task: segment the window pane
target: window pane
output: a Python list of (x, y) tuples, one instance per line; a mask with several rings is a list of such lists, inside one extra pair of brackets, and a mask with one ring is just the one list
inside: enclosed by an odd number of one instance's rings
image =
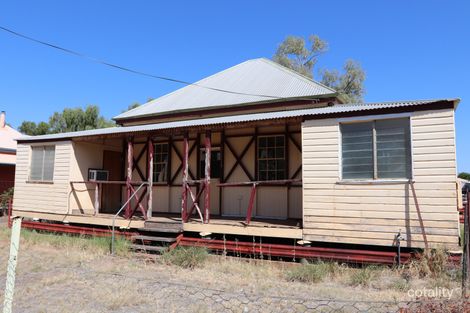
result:
[(53, 179), (54, 167), (55, 151), (55, 147), (51, 146), (46, 146), (44, 149), (44, 165), (43, 176), (43, 180), (50, 181), (54, 180)]
[(258, 137), (258, 180), (273, 180), (284, 179), (285, 175), (285, 139), (284, 135), (278, 135), (274, 136), (262, 136)]
[(342, 177), (345, 179), (373, 179), (373, 138), (372, 140), (373, 132), (372, 130), (373, 126), (373, 122), (365, 122), (367, 123), (341, 124), (342, 142)]
[(43, 147), (32, 147), (31, 165), (30, 178), (32, 180), (42, 180), (42, 173), (44, 156), (44, 152)]
[(168, 151), (168, 144), (166, 143), (158, 143), (154, 145), (154, 153), (153, 178), (154, 182), (165, 182), (167, 179), (167, 173)]
[(377, 156), (377, 174), (378, 178), (410, 178), (411, 174), (410, 138), (409, 127), (409, 119), (393, 119), (389, 120), (380, 120), (376, 121), (376, 134)]

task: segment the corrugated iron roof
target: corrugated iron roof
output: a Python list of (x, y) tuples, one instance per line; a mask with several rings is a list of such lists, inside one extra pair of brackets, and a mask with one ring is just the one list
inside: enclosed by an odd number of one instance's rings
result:
[(295, 110), (261, 113), (237, 115), (198, 119), (159, 123), (144, 125), (107, 128), (90, 130), (37, 136), (25, 136), (20, 138), (19, 141), (31, 141), (58, 140), (71, 138), (82, 137), (140, 132), (181, 128), (187, 128), (201, 126), (222, 125), (246, 122), (308, 116), (319, 116), (327, 114), (332, 114), (382, 109), (401, 107), (425, 105), (443, 101), (449, 101), (457, 104), (460, 100), (455, 98), (451, 99), (417, 100), (411, 101), (382, 102), (374, 103), (350, 104), (337, 104), (333, 106), (317, 108)]
[[(261, 58), (246, 61), (198, 81), (193, 85), (189, 85), (147, 103), (139, 107), (123, 113), (115, 117), (116, 120), (186, 111), (192, 111), (200, 109), (211, 109), (239, 105), (246, 105), (258, 103), (291, 100), (301, 98), (316, 98), (336, 95), (336, 91), (265, 58)], [(232, 93), (199, 87), (201, 86), (234, 92)]]

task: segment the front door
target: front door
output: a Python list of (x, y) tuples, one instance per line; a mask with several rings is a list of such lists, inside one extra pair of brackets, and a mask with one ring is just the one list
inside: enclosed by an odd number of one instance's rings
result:
[[(101, 212), (106, 213), (116, 213), (119, 209), (121, 205), (122, 186), (117, 184), (103, 184), (102, 191), (102, 207)], [(115, 151), (104, 150), (103, 155), (103, 169), (109, 171), (109, 181), (120, 181), (122, 178), (122, 153)]]

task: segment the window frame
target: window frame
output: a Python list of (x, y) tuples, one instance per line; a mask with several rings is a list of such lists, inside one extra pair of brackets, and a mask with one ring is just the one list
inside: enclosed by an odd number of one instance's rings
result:
[[(288, 179), (287, 176), (287, 170), (288, 164), (286, 164), (287, 160), (286, 156), (287, 150), (287, 138), (285, 134), (265, 134), (261, 135), (258, 135), (256, 139), (256, 160), (255, 158), (256, 166), (256, 179), (260, 181), (271, 181), (284, 180)], [(271, 137), (282, 137), (284, 141), (283, 150), (283, 158), (259, 158), (260, 144), (260, 139), (264, 138), (268, 138)], [(276, 179), (263, 179), (265, 180), (260, 179), (260, 161), (264, 160), (268, 161), (271, 160), (276, 160), (274, 161), (280, 160), (284, 161), (284, 166), (282, 170), (284, 178), (281, 179), (277, 178), (277, 173), (276, 175)], [(273, 172), (278, 173), (280, 170), (276, 168)], [(274, 146), (274, 150), (278, 147)], [(268, 172), (270, 171), (265, 171)]]
[[(411, 113), (405, 112), (407, 113), (402, 113), (383, 115), (374, 115), (359, 117), (338, 118), (338, 143), (339, 147), (338, 151), (339, 165), (339, 179), (338, 184), (371, 184), (394, 183), (406, 183), (414, 180), (413, 139), (413, 127), (412, 123), (413, 121)], [(375, 127), (373, 127), (373, 156), (374, 178), (358, 179), (353, 179), (343, 178), (342, 139), (342, 135), (341, 124), (350, 124), (370, 122), (374, 122), (380, 120), (391, 120), (393, 119), (408, 119), (409, 135), (410, 170), (409, 178), (377, 178), (377, 161), (376, 146), (375, 144), (376, 140)]]
[[(205, 176), (205, 172), (204, 174), (205, 168), (205, 147), (201, 146), (199, 150), (199, 154), (198, 175), (198, 179), (203, 179)], [(211, 173), (210, 178), (213, 179), (221, 179), (221, 171), (223, 167), (222, 165), (223, 159), (223, 155), (222, 150), (220, 146), (211, 146), (211, 154), (215, 152), (221, 153), (220, 154), (221, 159), (220, 161), (221, 165), (219, 168), (219, 177), (213, 177), (213, 168), (211, 164)], [(211, 156), (211, 163), (213, 162), (212, 155)]]
[[(55, 171), (56, 151), (56, 145), (46, 144), (44, 145), (34, 145), (30, 146), (30, 166), (28, 176), (28, 182), (32, 183), (36, 183), (53, 184), (54, 180)], [(35, 179), (32, 178), (33, 164), (33, 154), (34, 149), (41, 149), (42, 153), (41, 177), (40, 179), (34, 178)], [(51, 149), (54, 153), (53, 157), (51, 179), (44, 179), (45, 161), (45, 155), (46, 147), (49, 148), (53, 148)]]
[[(169, 158), (171, 157), (170, 150), (170, 146), (168, 142), (154, 142), (153, 145), (153, 161), (152, 176), (152, 180), (153, 184), (158, 184), (163, 185), (168, 184), (169, 180), (169, 177), (171, 173), (169, 171)], [(157, 151), (156, 146), (159, 146), (158, 145), (162, 146), (165, 145), (167, 146), (166, 153), (167, 158), (165, 162), (161, 161), (157, 162)], [(165, 168), (165, 173), (164, 180), (160, 181), (154, 179), (158, 176), (154, 175), (158, 172), (156, 172), (157, 164), (164, 164)], [(164, 153), (159, 153), (160, 155), (164, 155)]]

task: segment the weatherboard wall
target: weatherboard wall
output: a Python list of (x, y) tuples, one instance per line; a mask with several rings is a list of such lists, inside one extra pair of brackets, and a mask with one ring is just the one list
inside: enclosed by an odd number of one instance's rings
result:
[(340, 178), (340, 119), (308, 120), (302, 124), (303, 204), (303, 236), (305, 240), (357, 244), (383, 245), (393, 246), (395, 236), (399, 231), (405, 239), (401, 244), (410, 247), (425, 247), (417, 209), (419, 205), (428, 242), (433, 246), (443, 245), (449, 248), (457, 248), (459, 239), (459, 230), (457, 206), (454, 112), (451, 108), (446, 110), (424, 111), (410, 113), (412, 157), (412, 172), (416, 195), (415, 199), (409, 182), (391, 183), (374, 183), (362, 184), (342, 182)]
[[(19, 143), (17, 146), (17, 160), (15, 177), (14, 210), (66, 214), (68, 209), (68, 203), (70, 186), (69, 182), (70, 174), (70, 161), (72, 150), (72, 143), (69, 141), (61, 141), (57, 142), (53, 142), (29, 144)], [(29, 180), (31, 159), (31, 147), (34, 145), (55, 145), (54, 173), (52, 182), (34, 182)]]

